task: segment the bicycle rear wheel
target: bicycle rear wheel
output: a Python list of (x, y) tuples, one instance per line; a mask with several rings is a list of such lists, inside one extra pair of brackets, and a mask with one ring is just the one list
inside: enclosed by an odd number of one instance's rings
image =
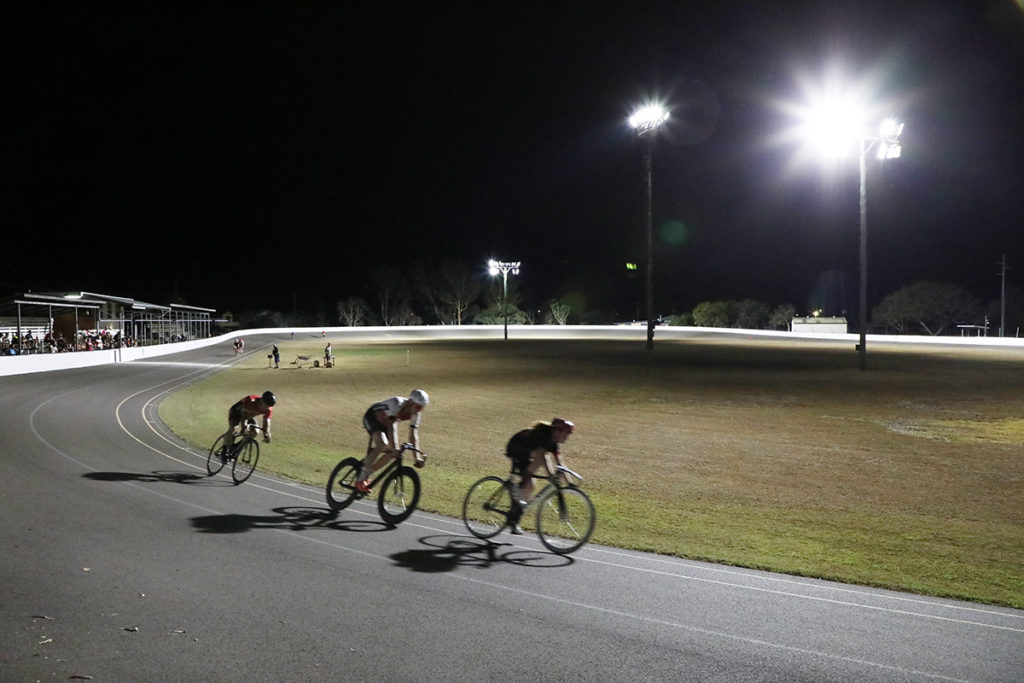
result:
[(335, 511), (340, 511), (349, 505), (358, 494), (355, 485), (363, 463), (358, 458), (347, 458), (340, 461), (331, 474), (326, 489), (326, 499), (330, 508)]
[(259, 445), (257, 441), (251, 438), (246, 438), (238, 449), (232, 464), (232, 477), (236, 485), (244, 482), (250, 477), (255, 468), (259, 458)]
[(568, 554), (580, 548), (589, 540), (596, 522), (596, 512), (589, 498), (581, 489), (574, 487), (552, 488), (538, 500), (536, 521), (539, 538), (545, 547), (555, 554)]
[(509, 524), (509, 517), (513, 504), (513, 497), (511, 488), (507, 481), (497, 476), (489, 476), (479, 480), (471, 486), (465, 498), (463, 506), (463, 520), (470, 533), (481, 539), (488, 539), (497, 535)]
[(414, 512), (420, 496), (420, 478), (412, 467), (403, 466), (396, 469), (383, 482), (378, 498), (378, 508), (381, 518), (390, 525), (396, 525), (406, 519)]
[(230, 441), (229, 443), (223, 434), (215, 440), (209, 451), (206, 465), (209, 476), (217, 475), (224, 466), (225, 462), (221, 455), (221, 451), (226, 450), (226, 446), (230, 446)]

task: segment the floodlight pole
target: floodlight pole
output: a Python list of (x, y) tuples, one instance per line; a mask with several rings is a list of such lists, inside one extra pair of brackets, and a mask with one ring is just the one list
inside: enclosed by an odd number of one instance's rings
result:
[(646, 304), (647, 334), (646, 349), (653, 350), (655, 323), (653, 315), (653, 269), (654, 265), (653, 248), (652, 166), (653, 144), (654, 135), (650, 133), (647, 137), (647, 148), (645, 156), (646, 186), (646, 249), (647, 253), (646, 284)]
[(1006, 272), (1007, 268), (1006, 261), (1006, 256), (1004, 253), (1000, 262), (1001, 270), (1001, 286), (1000, 309), (1000, 321), (999, 336), (1003, 337), (1005, 333), (1006, 301)]
[(489, 266), (489, 271), (492, 276), (496, 275), (500, 272), (502, 275), (503, 287), (502, 306), (504, 314), (504, 339), (508, 340), (508, 319), (507, 296), (507, 279), (509, 273), (518, 274), (519, 268), (522, 262), (503, 262), (491, 259), (488, 264)]
[(507, 297), (507, 270), (502, 270), (503, 284), (503, 301), (502, 305), (504, 317), (504, 339), (508, 340), (508, 320)]
[(859, 253), (860, 267), (859, 300), (859, 343), (857, 347), (858, 353), (859, 370), (866, 371), (867, 292), (867, 191), (866, 184), (867, 154), (875, 145), (879, 144), (879, 159), (898, 158), (901, 150), (900, 139), (903, 129), (903, 124), (894, 118), (888, 118), (881, 123), (879, 136), (860, 138), (859, 163), (859, 208), (860, 238)]
[(644, 162), (646, 181), (646, 243), (647, 257), (646, 280), (646, 302), (647, 332), (646, 349), (652, 350), (653, 346), (655, 327), (653, 299), (653, 269), (654, 263), (653, 250), (652, 161), (654, 145), (654, 139), (660, 126), (668, 120), (670, 113), (659, 104), (649, 104), (637, 109), (629, 119), (629, 124), (640, 137), (646, 137), (646, 146)]
[(859, 253), (860, 266), (859, 283), (859, 336), (858, 353), (859, 371), (866, 371), (867, 286), (867, 203), (866, 180), (866, 157), (871, 142), (870, 138), (862, 138), (859, 159), (859, 230), (860, 234)]

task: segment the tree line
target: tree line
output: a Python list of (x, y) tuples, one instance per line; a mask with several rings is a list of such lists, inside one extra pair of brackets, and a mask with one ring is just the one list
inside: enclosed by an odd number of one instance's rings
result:
[[(1005, 309), (1005, 336), (1018, 336), (1024, 321), (1024, 290), (1016, 286), (1007, 287), (1004, 299), (985, 303), (960, 286), (952, 283), (921, 281), (906, 286), (885, 296), (870, 312), (868, 324), (873, 333), (940, 335), (954, 333), (962, 325), (997, 333)], [(799, 313), (793, 304), (783, 304), (773, 308), (761, 301), (746, 299), (702, 302), (690, 313), (671, 317), (671, 324), (750, 329), (789, 329), (793, 318)]]
[[(541, 308), (523, 307), (524, 299), (515, 278), (509, 278), (506, 296), (499, 278), (484, 278), (479, 271), (454, 261), (437, 264), (422, 264), (410, 272), (387, 266), (376, 270), (367, 282), (369, 296), (350, 296), (335, 302), (333, 311), (321, 311), (313, 325), (368, 326), (500, 324), (506, 321), (510, 324), (604, 324), (621, 321), (602, 311), (577, 311), (569, 302), (556, 298), (548, 299)], [(938, 335), (955, 333), (957, 324), (985, 327), (997, 334), (1004, 305), (1006, 313), (1006, 336), (1016, 336), (1024, 321), (1024, 290), (1015, 286), (1007, 286), (1005, 299), (984, 303), (960, 286), (950, 283), (924, 281), (913, 283), (885, 296), (870, 312), (869, 329), (873, 333)], [(774, 306), (755, 299), (703, 301), (690, 312), (670, 316), (661, 321), (669, 324), (727, 328), (789, 330), (794, 317), (813, 313), (800, 311), (792, 302)], [(279, 312), (266, 310), (243, 313), (238, 320), (244, 326), (260, 327), (302, 324)]]

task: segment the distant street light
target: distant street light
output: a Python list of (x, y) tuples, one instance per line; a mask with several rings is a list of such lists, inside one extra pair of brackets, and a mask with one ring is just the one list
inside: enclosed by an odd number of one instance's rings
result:
[(504, 262), (491, 259), (488, 263), (490, 276), (495, 276), (500, 272), (502, 275), (503, 287), (502, 306), (504, 313), (504, 339), (508, 340), (508, 317), (507, 294), (507, 278), (509, 273), (517, 276), (521, 262)]
[(628, 120), (629, 125), (637, 132), (638, 136), (646, 138), (647, 145), (645, 156), (646, 190), (646, 228), (647, 250), (646, 294), (647, 337), (646, 349), (653, 349), (655, 323), (653, 311), (653, 255), (652, 200), (652, 161), (654, 140), (660, 126), (668, 120), (670, 113), (659, 103), (648, 103), (635, 110)]

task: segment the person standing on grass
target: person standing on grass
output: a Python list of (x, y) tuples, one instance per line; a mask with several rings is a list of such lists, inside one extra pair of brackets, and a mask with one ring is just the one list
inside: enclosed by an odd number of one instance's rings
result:
[[(370, 494), (369, 481), (373, 473), (392, 460), (398, 455), (398, 422), (409, 421), (409, 434), (408, 441), (419, 451), (419, 439), (418, 430), (422, 417), (422, 410), (429, 404), (429, 396), (424, 390), (416, 389), (411, 392), (408, 398), (397, 396), (377, 402), (370, 406), (363, 417), (363, 427), (370, 436), (371, 446), (364, 461), (355, 486), (358, 491), (365, 494)], [(418, 452), (415, 457), (415, 466), (422, 467), (426, 462)]]
[[(533, 495), (534, 486), (533, 477), (543, 464), (549, 475), (554, 473), (555, 469), (551, 464), (547, 454), (553, 455), (556, 467), (564, 464), (559, 449), (574, 430), (574, 423), (561, 418), (555, 418), (549, 423), (539, 422), (531, 428), (522, 430), (512, 436), (506, 447), (506, 455), (512, 462), (513, 471), (521, 476), (517, 501), (521, 511), (529, 502)], [(523, 533), (517, 522), (513, 527), (513, 533), (518, 534)]]

